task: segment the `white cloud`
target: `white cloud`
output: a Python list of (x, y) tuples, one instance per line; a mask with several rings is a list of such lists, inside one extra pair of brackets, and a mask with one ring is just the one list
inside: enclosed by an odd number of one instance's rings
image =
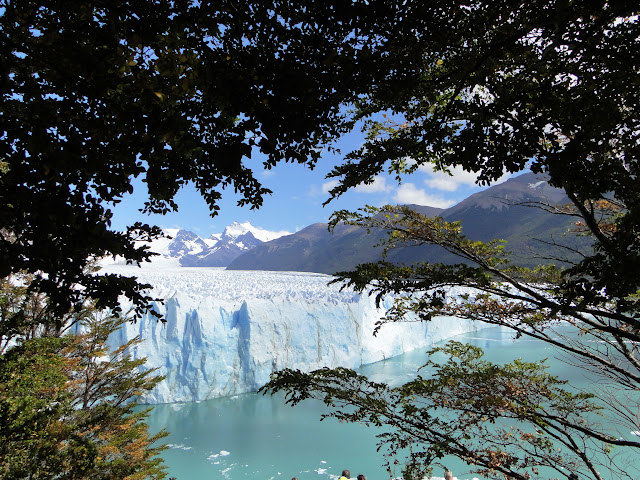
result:
[(433, 166), (429, 164), (419, 166), (419, 170), (427, 174), (428, 178), (424, 181), (427, 186), (431, 188), (451, 192), (455, 191), (462, 186), (475, 186), (475, 182), (477, 178), (477, 174), (474, 172), (470, 172), (464, 171), (462, 167), (457, 166), (450, 169), (452, 175), (442, 171), (434, 171)]
[[(418, 169), (429, 176), (423, 181), (429, 188), (450, 192), (456, 191), (461, 187), (478, 187), (476, 181), (478, 173), (465, 171), (461, 166), (457, 166), (450, 169), (451, 174), (441, 171), (434, 171), (433, 166), (429, 164), (421, 165)], [(491, 185), (495, 185), (506, 181), (511, 175), (506, 174)]]
[(415, 204), (440, 208), (447, 208), (455, 204), (455, 201), (438, 196), (429, 194), (423, 189), (419, 189), (412, 183), (403, 183), (397, 190), (394, 200), (400, 204)]
[(337, 186), (339, 182), (337, 182), (339, 181), (334, 179), (329, 181), (322, 184), (322, 188), (321, 189), (322, 193), (329, 193), (330, 190)]
[(261, 171), (259, 171), (257, 175), (262, 178), (268, 178), (273, 177), (277, 174), (276, 173), (275, 169), (271, 168), (273, 169), (265, 169)]
[(362, 184), (355, 187), (355, 191), (359, 193), (383, 193), (391, 191), (392, 187), (387, 185), (385, 177), (375, 176), (372, 184)]

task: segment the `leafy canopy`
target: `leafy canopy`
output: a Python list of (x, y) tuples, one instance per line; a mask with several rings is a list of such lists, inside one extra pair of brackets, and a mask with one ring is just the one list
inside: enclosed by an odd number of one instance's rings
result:
[[(638, 271), (640, 241), (634, 228), (640, 215), (639, 147), (636, 137), (640, 127), (636, 109), (640, 102), (637, 71), (640, 64), (638, 9), (627, 2), (544, 1), (540, 2), (473, 2), (460, 6), (456, 2), (440, 1), (411, 5), (412, 13), (402, 20), (407, 33), (396, 40), (424, 53), (411, 82), (398, 82), (390, 75), (388, 85), (378, 84), (360, 104), (362, 118), (380, 110), (402, 113), (404, 123), (372, 123), (372, 138), (359, 150), (351, 153), (346, 164), (337, 166), (330, 175), (341, 180), (331, 193), (334, 197), (387, 169), (400, 175), (413, 171), (423, 165), (445, 170), (456, 165), (477, 173), (480, 184), (496, 180), (506, 172), (517, 172), (527, 167), (536, 173), (549, 173), (549, 184), (564, 189), (581, 221), (597, 241), (597, 252), (583, 262), (580, 271), (591, 280), (586, 286), (594, 296), (603, 289), (618, 298), (634, 293), (638, 287), (637, 277), (628, 273)], [(603, 229), (598, 202), (606, 200), (621, 213), (615, 220), (615, 228)]]
[(91, 314), (81, 323), (86, 332), (78, 335), (36, 337), (22, 341), (0, 357), (0, 471), (4, 479), (75, 479), (134, 480), (165, 478), (164, 465), (158, 455), (165, 447), (153, 445), (167, 434), (150, 435), (144, 422), (148, 411), (136, 409), (135, 398), (142, 393), (152, 389), (161, 379), (148, 370), (140, 371), (145, 359), (131, 359), (132, 348), (139, 342), (135, 339), (111, 352), (106, 345), (107, 337), (118, 329), (127, 319), (119, 317), (102, 317), (90, 308)]
[[(334, 407), (329, 416), (389, 427), (380, 439), (390, 460), (405, 453), (404, 478), (422, 478), (447, 455), (454, 455), (488, 478), (518, 479), (568, 477), (574, 473), (587, 478), (637, 478), (640, 443), (630, 432), (640, 431), (637, 414), (640, 404), (640, 198), (638, 123), (640, 52), (640, 10), (628, 2), (558, 1), (528, 2), (409, 2), (396, 41), (408, 50), (419, 50), (423, 56), (406, 82), (392, 74), (359, 102), (359, 119), (380, 112), (394, 113), (385, 122), (369, 121), (369, 140), (329, 174), (341, 181), (332, 192), (333, 198), (387, 170), (399, 177), (430, 165), (445, 172), (456, 165), (477, 173), (481, 184), (527, 168), (547, 176), (551, 185), (565, 189), (569, 205), (536, 205), (552, 214), (569, 216), (575, 220), (575, 233), (593, 237), (593, 251), (584, 253), (564, 270), (548, 262), (532, 270), (514, 264), (502, 241), (478, 242), (464, 236), (462, 225), (425, 217), (402, 207), (363, 208), (359, 213), (336, 212), (334, 221), (390, 232), (385, 247), (436, 244), (462, 258), (458, 265), (431, 264), (395, 265), (384, 261), (362, 265), (352, 272), (339, 273), (338, 281), (381, 298), (393, 294), (395, 303), (380, 322), (427, 321), (436, 316), (455, 316), (481, 320), (545, 342), (594, 379), (589, 392), (581, 393), (546, 373), (544, 365), (515, 361), (503, 366), (486, 363), (475, 348), (452, 343), (433, 352), (426, 369), (415, 380), (397, 388), (377, 384), (344, 369), (303, 373), (290, 370), (277, 373), (263, 391), (285, 391), (291, 403), (315, 396)], [(468, 287), (468, 293), (454, 299), (446, 291), (453, 286)], [(570, 243), (559, 241), (556, 247), (570, 251)]]
[[(131, 188), (131, 176), (145, 179), (151, 196), (145, 210), (160, 213), (176, 208), (173, 198), (180, 186), (193, 181), (215, 213), (217, 201), (225, 187), (239, 192), (242, 203), (257, 208), (266, 192), (242, 162), (257, 149), (267, 156), (266, 168), (285, 160), (314, 165), (318, 150), (357, 121), (388, 110), (402, 117), (400, 122), (371, 123), (369, 141), (330, 174), (341, 182), (332, 192), (334, 197), (386, 170), (401, 176), (427, 164), (443, 170), (457, 165), (478, 173), (481, 184), (526, 168), (549, 175), (550, 184), (564, 189), (572, 205), (550, 210), (579, 217), (580, 228), (594, 237), (594, 251), (568, 270), (540, 269), (532, 272), (511, 267), (498, 243), (480, 244), (465, 239), (455, 225), (424, 221), (401, 211), (390, 230), (420, 243), (443, 242), (475, 263), (475, 267), (422, 265), (412, 269), (378, 264), (341, 277), (361, 289), (373, 281), (381, 293), (408, 293), (390, 315), (417, 312), (421, 318), (448, 311), (502, 324), (557, 345), (627, 397), (622, 403), (600, 391), (595, 407), (609, 401), (616, 420), (640, 430), (631, 412), (637, 405), (639, 356), (638, 299), (640, 262), (638, 158), (639, 9), (627, 1), (548, 0), (521, 2), (384, 1), (195, 3), (186, 1), (44, 2), (5, 1), (0, 16), (2, 114), (0, 118), (0, 279), (24, 270), (37, 275), (29, 289), (49, 294), (52, 307), (65, 314), (86, 295), (99, 299), (98, 307), (117, 307), (117, 296), (123, 292), (143, 307), (148, 301), (135, 279), (91, 275), (85, 270), (90, 257), (117, 253), (134, 262), (146, 260), (150, 253), (133, 245), (133, 239), (159, 233), (146, 225), (133, 225), (125, 234), (110, 230), (111, 209)], [(507, 443), (495, 429), (474, 429), (486, 443), (461, 457), (496, 477), (528, 478), (546, 463), (566, 477), (568, 462), (550, 460), (547, 441), (561, 441), (576, 471), (602, 479), (594, 450), (607, 455), (609, 447), (638, 449), (637, 442), (612, 437), (590, 424), (585, 428), (560, 400), (566, 399), (576, 411), (591, 411), (586, 397), (574, 396), (532, 366), (516, 364), (502, 370), (479, 363), (476, 354), (455, 346), (445, 353), (478, 371), (495, 371), (501, 395), (495, 414), (514, 414), (531, 425), (523, 441)], [(456, 307), (437, 292), (450, 284), (471, 285), (480, 292)], [(429, 467), (432, 454), (420, 458), (434, 439), (417, 435), (415, 462), (408, 463), (407, 478)], [(366, 393), (341, 374), (332, 378), (352, 394), (345, 402), (358, 402)], [(561, 319), (573, 324), (582, 335), (557, 339), (554, 321)], [(410, 388), (394, 403), (374, 403), (381, 412), (414, 402)], [(451, 415), (448, 432), (463, 431), (465, 415)], [(570, 422), (564, 435), (548, 424), (548, 416)], [(340, 106), (357, 102), (357, 116), (344, 120)], [(606, 468), (623, 477), (626, 471), (612, 455)], [(296, 389), (292, 378), (283, 375), (273, 387)], [(423, 388), (417, 398), (433, 401), (433, 389)], [(303, 376), (307, 393), (321, 387)], [(375, 214), (352, 221), (373, 222)], [(467, 407), (451, 405), (458, 414)]]
[(386, 57), (385, 38), (377, 33), (393, 24), (394, 9), (381, 3), (372, 5), (344, 0), (333, 2), (217, 2), (116, 0), (112, 2), (10, 1), (2, 2), (0, 25), (2, 115), (0, 127), (0, 279), (22, 270), (37, 274), (31, 288), (46, 293), (62, 314), (84, 294), (99, 300), (99, 307), (118, 308), (117, 297), (123, 292), (143, 308), (149, 301), (136, 281), (111, 275), (95, 276), (86, 273), (88, 258), (117, 254), (134, 263), (148, 260), (150, 252), (132, 242), (159, 234), (159, 230), (138, 223), (123, 233), (110, 229), (111, 210), (132, 188), (132, 178), (142, 178), (150, 194), (143, 211), (161, 213), (179, 208), (173, 199), (180, 187), (191, 181), (203, 196), (215, 216), (223, 190), (232, 190), (240, 195), (239, 204), (258, 209), (267, 191), (243, 162), (258, 151), (265, 155), (265, 168), (271, 168), (280, 161), (297, 162), (313, 168), (321, 148), (348, 128), (340, 109), (368, 89), (392, 62)]

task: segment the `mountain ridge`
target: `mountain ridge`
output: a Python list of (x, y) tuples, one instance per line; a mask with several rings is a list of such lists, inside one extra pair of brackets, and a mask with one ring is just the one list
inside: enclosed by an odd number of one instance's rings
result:
[[(137, 242), (138, 246), (145, 245), (157, 255), (152, 258), (151, 265), (159, 268), (180, 266), (187, 267), (225, 267), (235, 258), (245, 252), (267, 241), (273, 240), (290, 233), (285, 231), (271, 231), (254, 226), (247, 222), (242, 223), (234, 222), (225, 228), (222, 233), (215, 233), (206, 238), (202, 238), (192, 231), (177, 228), (163, 229), (164, 236), (151, 242)], [(111, 265), (125, 263), (122, 258), (110, 259), (106, 258), (101, 261), (101, 265)]]
[[(567, 233), (574, 223), (567, 217), (552, 215), (538, 208), (530, 208), (533, 202), (556, 204), (570, 203), (564, 191), (550, 186), (545, 176), (530, 173), (526, 173), (474, 194), (448, 209), (416, 205), (407, 205), (427, 216), (440, 216), (447, 221), (461, 221), (464, 235), (474, 240), (485, 241), (499, 237), (507, 241), (507, 249), (512, 252), (517, 263), (524, 266), (534, 266), (541, 262), (541, 258), (557, 255), (550, 246), (556, 238)], [(231, 270), (289, 270), (332, 274), (352, 269), (360, 263), (376, 262), (381, 259), (382, 247), (377, 245), (386, 235), (381, 231), (373, 231), (368, 236), (363, 228), (338, 224), (332, 234), (328, 233), (328, 224), (316, 223), (291, 235), (268, 242), (238, 256), (226, 267)], [(425, 245), (394, 249), (388, 253), (386, 260), (395, 263), (410, 263), (424, 261), (435, 263), (460, 263), (461, 259), (437, 246)], [(583, 238), (576, 240), (575, 248), (586, 248), (590, 243)]]
[[(146, 243), (150, 250), (158, 254), (151, 262), (151, 268), (176, 267), (225, 267), (231, 270), (263, 270), (313, 272), (328, 274), (349, 270), (362, 263), (375, 262), (381, 259), (383, 248), (378, 244), (387, 236), (380, 230), (367, 234), (365, 229), (356, 226), (339, 224), (329, 233), (328, 223), (314, 223), (294, 233), (283, 231), (269, 231), (247, 223), (232, 222), (220, 233), (214, 233), (205, 239), (185, 229), (164, 229), (165, 237)], [(447, 221), (461, 221), (464, 234), (473, 240), (484, 241), (499, 238), (507, 241), (507, 249), (511, 251), (519, 264), (532, 267), (540, 262), (533, 255), (552, 257), (549, 245), (572, 228), (573, 222), (566, 217), (549, 214), (538, 208), (528, 208), (524, 205), (539, 202), (551, 204), (561, 204), (569, 202), (563, 190), (551, 187), (544, 176), (526, 173), (472, 195), (453, 206), (446, 209), (419, 205), (407, 205), (425, 216), (440, 216)], [(389, 252), (385, 259), (393, 263), (410, 263), (424, 261), (435, 263), (460, 263), (460, 259), (436, 246), (425, 245), (395, 249)], [(124, 263), (122, 259), (103, 259), (102, 265)], [(590, 244), (584, 237), (573, 246), (579, 249)]]

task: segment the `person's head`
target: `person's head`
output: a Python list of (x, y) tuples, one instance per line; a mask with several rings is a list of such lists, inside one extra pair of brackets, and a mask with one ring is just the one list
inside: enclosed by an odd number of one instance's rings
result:
[(298, 480), (298, 478), (296, 477), (294, 477), (290, 480)]
[(447, 480), (453, 480), (453, 475), (451, 471), (447, 470), (446, 470), (444, 474), (444, 479)]
[(358, 474), (357, 476), (357, 480), (366, 480), (366, 477), (362, 474)]
[(350, 471), (346, 469), (342, 471), (342, 475), (343, 477), (350, 478)]

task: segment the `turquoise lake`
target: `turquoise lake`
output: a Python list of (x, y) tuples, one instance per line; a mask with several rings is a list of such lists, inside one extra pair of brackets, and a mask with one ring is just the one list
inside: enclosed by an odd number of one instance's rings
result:
[[(164, 440), (171, 447), (162, 454), (168, 466), (168, 474), (181, 480), (239, 479), (248, 480), (290, 479), (295, 476), (302, 480), (323, 480), (336, 479), (344, 468), (351, 470), (352, 479), (362, 472), (368, 480), (388, 479), (389, 475), (383, 467), (383, 456), (376, 451), (376, 435), (380, 431), (362, 425), (342, 424), (333, 419), (318, 421), (324, 410), (324, 405), (311, 400), (293, 408), (285, 405), (281, 396), (272, 397), (253, 394), (246, 394), (194, 403), (155, 405), (148, 421), (152, 432), (165, 427), (171, 434)], [(589, 380), (583, 376), (581, 370), (554, 359), (555, 351), (547, 345), (531, 339), (513, 340), (510, 332), (495, 327), (453, 338), (485, 348), (486, 359), (496, 362), (505, 362), (518, 358), (529, 360), (549, 358), (553, 373), (572, 382), (578, 388), (589, 386)], [(399, 384), (412, 378), (426, 359), (426, 348), (364, 367), (360, 370), (373, 380)], [(479, 478), (469, 472), (469, 467), (455, 459), (443, 461), (459, 480)], [(620, 433), (631, 440), (635, 439), (628, 430)], [(441, 478), (441, 469), (434, 472), (434, 478)]]

